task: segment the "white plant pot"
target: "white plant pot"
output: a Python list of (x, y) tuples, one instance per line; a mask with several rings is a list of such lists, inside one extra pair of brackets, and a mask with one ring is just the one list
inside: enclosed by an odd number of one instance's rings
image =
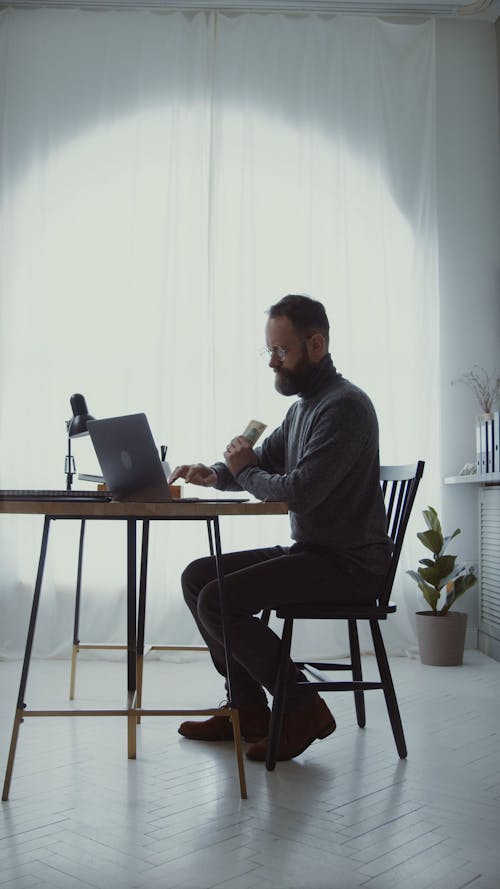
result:
[(426, 665), (441, 666), (454, 666), (462, 664), (465, 641), (467, 614), (462, 612), (449, 611), (443, 616), (430, 611), (416, 612), (416, 628), (421, 662)]

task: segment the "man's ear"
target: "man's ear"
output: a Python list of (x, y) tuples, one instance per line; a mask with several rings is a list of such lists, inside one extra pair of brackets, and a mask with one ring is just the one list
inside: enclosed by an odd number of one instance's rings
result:
[(327, 353), (326, 341), (324, 337), (321, 333), (317, 332), (312, 335), (308, 341), (309, 349), (309, 353), (312, 360), (318, 361)]

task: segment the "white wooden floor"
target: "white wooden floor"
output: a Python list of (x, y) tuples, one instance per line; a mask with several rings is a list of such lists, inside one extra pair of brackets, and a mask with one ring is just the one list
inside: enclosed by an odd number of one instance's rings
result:
[[(462, 668), (424, 668), (416, 659), (391, 660), (410, 752), (406, 762), (397, 758), (381, 692), (367, 693), (367, 729), (356, 728), (352, 698), (348, 694), (326, 695), (339, 722), (335, 735), (316, 743), (298, 759), (267, 773), (263, 765), (246, 762), (249, 800), (240, 801), (232, 744), (205, 745), (184, 740), (177, 734), (177, 717), (148, 718), (139, 729), (138, 760), (127, 761), (125, 720), (121, 718), (27, 719), (21, 728), (10, 797), (0, 808), (0, 889), (32, 889), (36, 887), (124, 889), (365, 889), (500, 889), (500, 664), (474, 651), (467, 651)], [(204, 654), (194, 664), (151, 661), (146, 663), (145, 705), (216, 705), (224, 694)], [(125, 664), (81, 659), (77, 681), (77, 706), (122, 704)], [(26, 702), (32, 707), (65, 704), (69, 679), (69, 662), (33, 661)], [(4, 772), (21, 663), (1, 662), (0, 667), (0, 767)], [(365, 672), (372, 676), (371, 658), (365, 658)]]

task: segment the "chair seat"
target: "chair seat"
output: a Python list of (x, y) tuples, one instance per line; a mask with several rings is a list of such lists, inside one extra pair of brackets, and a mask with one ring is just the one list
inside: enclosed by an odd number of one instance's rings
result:
[(356, 606), (344, 604), (329, 605), (324, 603), (299, 603), (292, 605), (280, 606), (275, 610), (278, 618), (309, 619), (350, 619), (385, 620), (388, 614), (394, 613), (397, 609), (396, 603), (390, 602), (386, 605), (379, 605), (378, 603)]

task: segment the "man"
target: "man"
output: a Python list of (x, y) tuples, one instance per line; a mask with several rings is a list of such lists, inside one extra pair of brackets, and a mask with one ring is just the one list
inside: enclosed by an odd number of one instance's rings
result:
[[(265, 692), (273, 693), (279, 653), (279, 638), (258, 616), (263, 609), (304, 601), (369, 603), (376, 599), (390, 561), (391, 543), (386, 533), (385, 511), (379, 483), (378, 425), (375, 411), (367, 395), (336, 372), (329, 353), (329, 324), (323, 305), (305, 296), (288, 295), (270, 308), (266, 329), (267, 351), (277, 390), (285, 396), (298, 395), (281, 425), (255, 450), (242, 435), (232, 439), (224, 453), (225, 463), (183, 465), (176, 468), (170, 478), (225, 490), (246, 490), (260, 500), (282, 500), (289, 504), (292, 544), (223, 555), (224, 580), (234, 664), (232, 673), (233, 695), (239, 707), (242, 736), (251, 743), (246, 756), (264, 762), (270, 713)], [(297, 680), (306, 678), (290, 661), (287, 702), (277, 760), (295, 758), (316, 739), (327, 737), (336, 728), (334, 717), (319, 694), (293, 688)], [(182, 574), (183, 594), (220, 674), (226, 675), (214, 557), (207, 557), (192, 562)], [(233, 736), (229, 717), (215, 716), (203, 722), (183, 722), (178, 731), (187, 738), (201, 740), (230, 740)]]

